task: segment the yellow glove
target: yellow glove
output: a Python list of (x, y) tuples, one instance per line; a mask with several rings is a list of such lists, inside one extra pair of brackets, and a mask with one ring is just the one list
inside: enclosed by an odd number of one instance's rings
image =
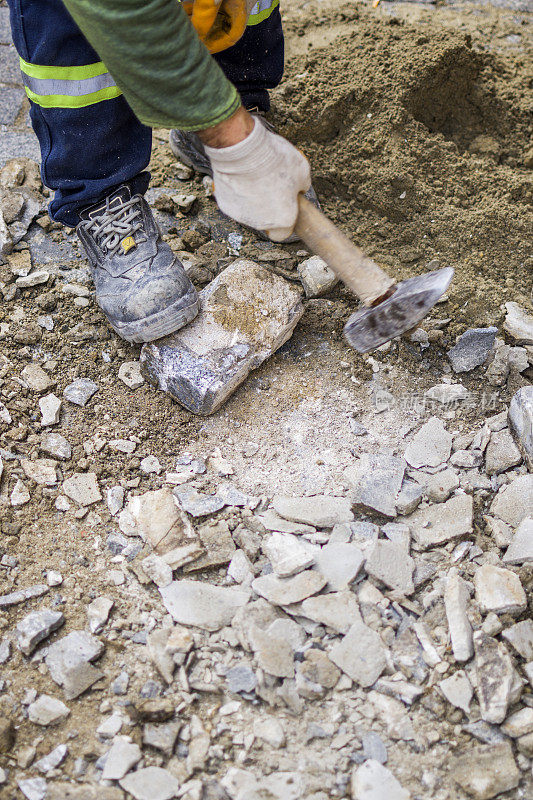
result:
[(197, 32), (199, 37), (211, 53), (216, 53), (229, 48), (239, 41), (245, 30), (249, 13), (254, 4), (251, 0), (185, 0), (183, 6), (190, 17), (193, 25)]

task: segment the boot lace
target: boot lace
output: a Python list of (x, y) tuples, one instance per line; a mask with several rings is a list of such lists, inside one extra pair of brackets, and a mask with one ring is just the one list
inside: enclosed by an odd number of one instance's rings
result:
[[(115, 255), (120, 252), (121, 243), (125, 237), (137, 235), (136, 242), (147, 241), (147, 236), (143, 230), (142, 210), (138, 195), (124, 202), (120, 200), (118, 206), (111, 208), (110, 198), (106, 198), (106, 207), (95, 218), (84, 221), (83, 228), (92, 235), (99, 246), (111, 256)], [(117, 198), (113, 198), (112, 202), (113, 206), (117, 203)]]

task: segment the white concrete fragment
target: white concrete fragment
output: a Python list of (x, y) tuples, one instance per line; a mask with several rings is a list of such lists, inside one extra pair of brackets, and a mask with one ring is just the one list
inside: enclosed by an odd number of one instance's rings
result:
[(452, 435), (446, 430), (442, 421), (436, 417), (431, 417), (421, 428), (407, 447), (405, 453), (405, 458), (409, 465), (416, 468), (427, 466), (435, 467), (448, 460), (450, 456), (452, 443)]
[(230, 624), (237, 610), (248, 602), (249, 593), (233, 587), (221, 587), (198, 581), (183, 579), (159, 589), (165, 606), (175, 621), (181, 624), (205, 629), (211, 631), (215, 631)]
[(391, 771), (377, 761), (369, 758), (364, 764), (354, 768), (351, 780), (351, 791), (353, 800), (411, 800), (411, 793), (402, 787)]
[(527, 599), (520, 580), (519, 576), (510, 570), (489, 564), (485, 564), (477, 569), (474, 578), (476, 598), (481, 608), (485, 613), (492, 612), (499, 614), (517, 614), (527, 608)]
[(474, 654), (472, 627), (468, 618), (467, 611), (469, 599), (469, 592), (467, 586), (460, 576), (456, 568), (451, 568), (448, 574), (444, 597), (446, 615), (450, 632), (453, 653), (456, 660), (461, 662), (468, 661)]

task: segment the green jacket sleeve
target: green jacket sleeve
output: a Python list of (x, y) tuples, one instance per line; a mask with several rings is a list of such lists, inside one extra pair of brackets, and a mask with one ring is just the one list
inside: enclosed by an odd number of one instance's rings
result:
[(103, 61), (139, 120), (147, 126), (197, 130), (212, 126), (231, 116), (241, 104), (238, 93), (198, 37), (186, 13), (177, 0), (64, 0), (65, 5), (84, 35)]

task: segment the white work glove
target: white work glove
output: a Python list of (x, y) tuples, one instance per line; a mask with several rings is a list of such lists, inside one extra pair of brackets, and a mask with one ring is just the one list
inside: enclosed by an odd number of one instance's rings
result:
[(284, 138), (272, 132), (256, 119), (254, 128), (247, 138), (237, 144), (223, 148), (204, 147), (213, 168), (214, 189), (216, 200), (222, 212), (244, 225), (265, 232), (273, 241), (284, 241), (293, 231), (298, 213), (298, 193), (307, 191), (311, 186), (310, 166), (305, 156)]

